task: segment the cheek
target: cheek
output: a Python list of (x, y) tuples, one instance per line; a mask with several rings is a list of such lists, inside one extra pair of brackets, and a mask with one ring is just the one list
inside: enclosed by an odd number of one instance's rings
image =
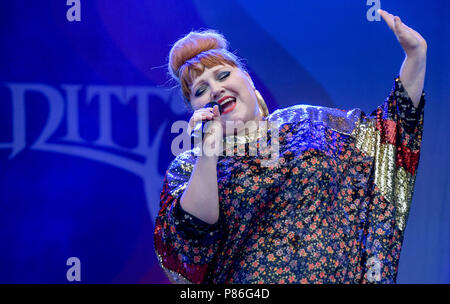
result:
[(253, 92), (248, 90), (249, 89), (245, 89), (245, 90), (243, 93), (243, 101), (246, 107), (251, 111), (252, 111), (256, 104), (256, 96)]
[(250, 105), (253, 103), (253, 100), (255, 97), (249, 86), (244, 83), (239, 86), (239, 90), (240, 96), (242, 100), (245, 104)]

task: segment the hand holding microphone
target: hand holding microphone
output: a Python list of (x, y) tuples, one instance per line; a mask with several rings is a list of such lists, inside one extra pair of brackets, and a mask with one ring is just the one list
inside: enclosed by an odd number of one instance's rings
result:
[(189, 126), (188, 133), (190, 133), (196, 147), (197, 147), (200, 142), (202, 149), (202, 156), (207, 156), (200, 158), (217, 160), (220, 153), (222, 136), (222, 125), (220, 120), (222, 107), (216, 102), (214, 101), (207, 104), (202, 108), (195, 111), (189, 122)]
[(191, 137), (195, 139), (200, 137), (200, 135), (203, 140), (205, 136), (204, 129), (204, 123), (213, 120), (220, 120), (220, 114), (222, 114), (222, 107), (217, 101), (213, 101), (208, 103), (202, 108), (195, 111), (191, 118), (189, 122), (189, 128), (188, 133), (190, 133)]

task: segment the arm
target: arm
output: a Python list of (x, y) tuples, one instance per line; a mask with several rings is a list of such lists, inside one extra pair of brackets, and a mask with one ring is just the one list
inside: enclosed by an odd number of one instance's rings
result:
[(217, 222), (219, 215), (218, 190), (217, 177), (217, 157), (212, 158), (205, 156), (201, 156), (197, 158), (190, 180), (187, 187), (183, 195), (180, 202), (182, 209), (209, 224), (213, 224)]
[(394, 205), (396, 226), (402, 232), (405, 228), (413, 195), (415, 180), (419, 163), (423, 131), (425, 96), (421, 94), (421, 100), (419, 107), (415, 107), (399, 77), (394, 80), (394, 86), (382, 105), (378, 107), (368, 116), (362, 113), (352, 134), (356, 140), (355, 147), (365, 155), (373, 159), (373, 181), (377, 189), (381, 194), (385, 203)]
[[(160, 199), (160, 210), (155, 222), (154, 241), (155, 251), (161, 265), (172, 282), (183, 283), (191, 282), (198, 283), (207, 283), (210, 264), (217, 252), (222, 236), (222, 230), (218, 220), (219, 212), (217, 176), (217, 168), (218, 154), (198, 156), (193, 151), (189, 150), (177, 156), (167, 170)], [(212, 135), (220, 129), (214, 127), (205, 137), (205, 144), (216, 139)], [(217, 108), (214, 113), (219, 115)]]
[(196, 161), (196, 157), (192, 151), (187, 151), (182, 153), (172, 162), (167, 171), (164, 179), (163, 188), (161, 193), (160, 202), (161, 207), (155, 222), (154, 241), (154, 247), (160, 264), (171, 281), (175, 283), (185, 283), (189, 282), (198, 283), (202, 283), (206, 282), (210, 264), (216, 254), (222, 235), (221, 230), (218, 223), (213, 225), (209, 224), (198, 218), (184, 211), (180, 203), (181, 197), (186, 190), (189, 181), (192, 177)]
[(406, 55), (400, 71), (400, 78), (415, 107), (417, 108), (420, 101), (424, 86), (424, 81), (426, 69), (426, 63), (427, 43), (421, 35), (403, 23), (400, 18), (380, 9), (378, 11), (388, 25), (396, 36)]
[[(219, 209), (218, 186), (217, 174), (218, 150), (214, 150), (216, 151), (210, 155), (204, 151), (203, 155), (198, 156), (193, 171), (188, 183), (187, 187), (182, 196), (180, 202), (181, 207), (187, 212), (209, 224), (214, 224), (218, 221), (219, 215)], [(206, 133), (204, 140), (204, 145), (211, 147), (214, 142), (221, 137), (216, 135), (222, 134), (222, 130), (220, 126), (220, 114), (218, 106), (214, 106), (212, 116), (215, 121)], [(191, 121), (195, 120), (192, 117)]]
[(426, 57), (406, 56), (401, 68), (400, 73), (400, 78), (405, 87), (405, 89), (410, 97), (415, 107), (417, 108), (423, 91), (425, 74), (426, 64)]

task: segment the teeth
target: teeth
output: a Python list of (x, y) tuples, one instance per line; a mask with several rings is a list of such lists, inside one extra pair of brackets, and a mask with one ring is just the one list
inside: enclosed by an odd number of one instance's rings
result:
[(234, 101), (236, 99), (234, 98), (230, 98), (232, 97), (228, 98), (221, 103), (222, 106), (231, 101)]

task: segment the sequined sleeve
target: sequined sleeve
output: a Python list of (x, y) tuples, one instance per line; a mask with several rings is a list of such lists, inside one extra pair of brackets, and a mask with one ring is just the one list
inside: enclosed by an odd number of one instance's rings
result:
[(170, 281), (174, 283), (206, 283), (209, 264), (212, 260), (217, 249), (221, 236), (219, 227), (219, 223), (211, 225), (199, 219), (184, 211), (180, 205), (180, 199), (188, 183), (194, 164), (194, 156), (188, 151), (179, 155), (171, 164), (168, 169), (164, 179), (163, 188), (160, 198), (160, 211), (156, 219), (154, 235), (155, 249), (160, 264)]
[(356, 146), (364, 153), (374, 158), (374, 183), (386, 201), (394, 205), (396, 213), (396, 224), (398, 229), (403, 231), (407, 220), (413, 193), (420, 152), (423, 129), (425, 95), (423, 91), (417, 109), (413, 103), (398, 76), (395, 80), (394, 86), (385, 102), (368, 117), (362, 115), (352, 134), (356, 139)]

